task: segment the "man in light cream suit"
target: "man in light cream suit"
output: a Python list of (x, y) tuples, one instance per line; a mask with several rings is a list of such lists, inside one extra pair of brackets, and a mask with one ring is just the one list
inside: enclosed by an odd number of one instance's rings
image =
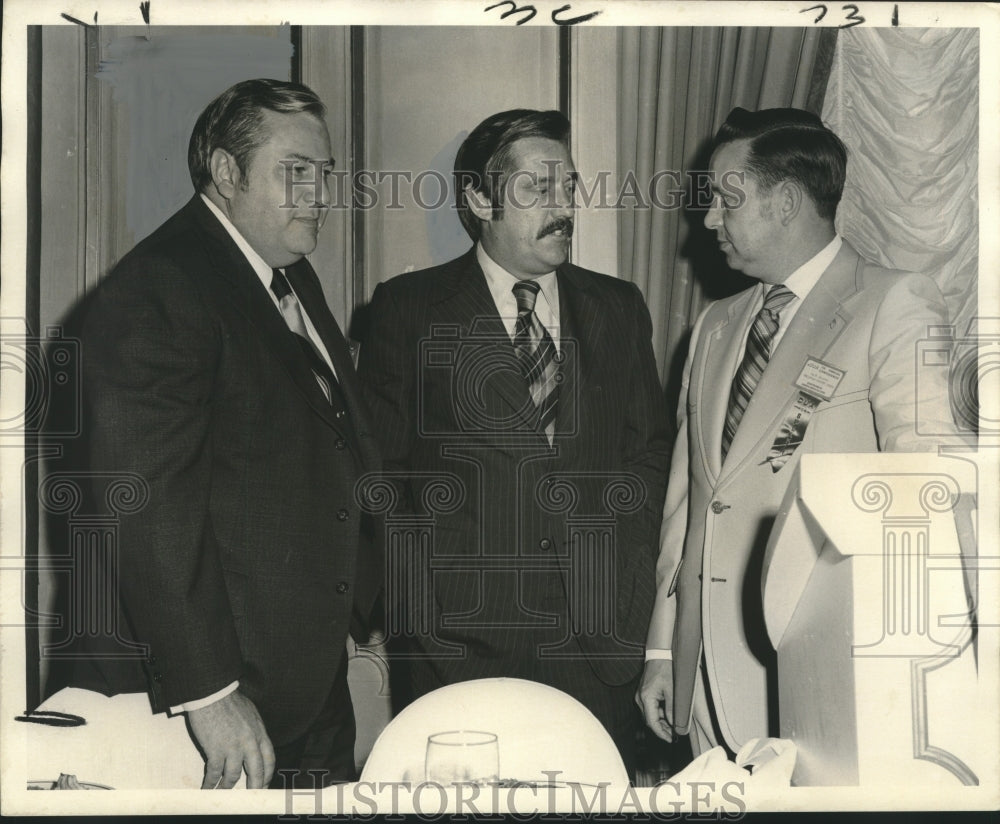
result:
[(916, 378), (916, 344), (932, 325), (948, 323), (939, 287), (928, 277), (880, 268), (862, 258), (834, 229), (834, 215), (843, 190), (847, 157), (843, 143), (812, 114), (790, 108), (750, 112), (734, 108), (717, 135), (712, 164), (715, 197), (704, 224), (716, 234), (729, 265), (760, 281), (752, 288), (708, 306), (694, 325), (678, 412), (679, 431), (669, 477), (657, 572), (657, 594), (647, 640), (647, 660), (637, 699), (653, 732), (667, 740), (689, 732), (694, 755), (721, 743), (734, 753), (751, 738), (777, 734), (775, 660), (763, 624), (760, 589), (762, 557), (775, 514), (802, 453), (935, 450), (940, 440), (918, 436), (916, 421), (928, 424), (922, 431), (953, 432), (946, 381), (929, 374)]

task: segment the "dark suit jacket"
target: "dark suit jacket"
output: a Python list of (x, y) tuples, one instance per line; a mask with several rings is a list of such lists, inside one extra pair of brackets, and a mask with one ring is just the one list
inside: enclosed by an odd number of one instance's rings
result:
[[(430, 658), (442, 682), (493, 676), (531, 677), (538, 656), (587, 657), (593, 675), (606, 684), (623, 684), (636, 675), (643, 659), (643, 641), (654, 592), (654, 562), (668, 460), (667, 415), (653, 357), (649, 314), (636, 286), (568, 264), (558, 268), (562, 377), (554, 449), (531, 423), (529, 391), (473, 250), (444, 265), (396, 277), (378, 286), (372, 298), (370, 332), (362, 348), (359, 371), (389, 473), (397, 479), (403, 500), (386, 522), (395, 542), (388, 573), (400, 617), (392, 624), (397, 633), (413, 638)], [(431, 544), (421, 544), (417, 533), (433, 524)]]
[(99, 662), (96, 671), (82, 666), (77, 683), (111, 694), (148, 687), (154, 711), (208, 696), (236, 679), (258, 708), (275, 745), (301, 736), (322, 706), (341, 661), (349, 625), (365, 637), (359, 617), (368, 615), (381, 582), (381, 552), (354, 493), (358, 478), (380, 466), (347, 344), (326, 304), (316, 274), (304, 259), (285, 271), (331, 355), (352, 426), (346, 426), (323, 396), (298, 345), (251, 266), (201, 198), (197, 196), (122, 260), (95, 293), (83, 322), (84, 422), (91, 472), (136, 474), (149, 489), (144, 508), (119, 520), (117, 571), (125, 634), (149, 646), (142, 679), (134, 663)]

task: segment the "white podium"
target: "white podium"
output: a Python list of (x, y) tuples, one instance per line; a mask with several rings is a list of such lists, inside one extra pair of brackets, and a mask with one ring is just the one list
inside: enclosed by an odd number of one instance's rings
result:
[(798, 756), (792, 784), (799, 786), (835, 785), (948, 787), (979, 784), (997, 764), (997, 701), (995, 637), (990, 627), (991, 649), (974, 629), (981, 581), (976, 562), (977, 464), (958, 455), (899, 454), (847, 455), (804, 455), (778, 515), (764, 559), (762, 590), (766, 627), (777, 654), (780, 735), (797, 743)]

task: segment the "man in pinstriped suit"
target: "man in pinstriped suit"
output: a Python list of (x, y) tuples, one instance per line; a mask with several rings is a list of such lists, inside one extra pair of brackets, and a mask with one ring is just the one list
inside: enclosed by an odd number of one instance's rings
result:
[[(568, 150), (569, 123), (561, 113), (515, 110), (490, 116), (471, 133), (460, 148), (455, 165), (459, 214), (475, 245), (464, 255), (440, 266), (395, 277), (375, 288), (369, 332), (358, 367), (389, 472), (398, 481), (406, 513), (435, 517), (431, 551), (390, 557), (389, 597), (398, 611), (394, 666), (397, 676), (405, 664), (413, 698), (448, 683), (494, 676), (521, 677), (555, 686), (582, 701), (605, 725), (629, 763), (637, 719), (630, 699), (642, 662), (642, 644), (652, 602), (654, 561), (668, 459), (666, 412), (651, 345), (651, 320), (636, 286), (566, 263), (574, 222), (575, 169)], [(443, 513), (429, 511), (428, 487), (443, 477), (462, 500)]]

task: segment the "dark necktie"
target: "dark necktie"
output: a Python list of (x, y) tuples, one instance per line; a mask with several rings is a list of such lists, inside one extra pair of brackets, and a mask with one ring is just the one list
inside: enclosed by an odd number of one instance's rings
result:
[(309, 336), (301, 307), (285, 276), (280, 269), (273, 269), (270, 288), (278, 300), (281, 313), (289, 329), (293, 332), (309, 363), (310, 367), (328, 402), (332, 403), (334, 386), (336, 388), (336, 379), (333, 373)]
[(771, 353), (771, 344), (779, 326), (780, 311), (796, 297), (785, 285), (775, 285), (770, 288), (765, 298), (764, 305), (755, 317), (748, 336), (744, 355), (732, 383), (723, 433), (721, 454), (724, 461), (743, 415), (767, 364)]
[(540, 287), (536, 280), (519, 280), (512, 288), (518, 309), (513, 342), (515, 351), (528, 384), (531, 397), (537, 411), (536, 428), (544, 431), (551, 445), (553, 439), (559, 386), (555, 344), (534, 310), (536, 300)]

